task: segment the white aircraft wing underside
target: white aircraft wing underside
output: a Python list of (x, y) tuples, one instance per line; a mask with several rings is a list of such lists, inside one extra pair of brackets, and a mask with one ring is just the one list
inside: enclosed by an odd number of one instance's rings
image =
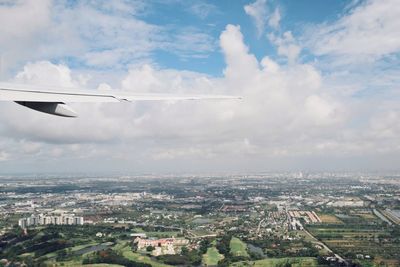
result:
[(168, 94), (140, 94), (125, 92), (117, 90), (104, 91), (94, 90), (81, 90), (74, 88), (67, 88), (16, 84), (4, 83), (0, 83), (0, 101), (13, 101), (19, 104), (32, 109), (49, 114), (67, 117), (75, 117), (78, 115), (64, 103), (69, 102), (110, 102), (133, 101), (164, 101), (187, 100), (216, 99), (238, 99), (241, 97), (220, 95), (190, 95)]

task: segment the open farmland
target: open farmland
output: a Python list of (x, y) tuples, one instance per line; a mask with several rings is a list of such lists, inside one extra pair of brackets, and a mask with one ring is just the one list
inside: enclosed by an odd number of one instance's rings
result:
[(319, 266), (317, 265), (317, 261), (315, 258), (303, 257), (305, 258), (299, 257), (294, 257), (296, 258), (292, 258), (270, 259), (266, 259), (255, 261), (244, 261), (232, 264), (231, 266), (234, 267), (255, 266), (256, 267), (268, 267), (283, 266), (304, 267), (310, 267)]
[(338, 224), (343, 222), (336, 217), (336, 216), (328, 214), (318, 214), (319, 218), (321, 219), (322, 223), (327, 223)]
[[(332, 224), (309, 225), (307, 228), (312, 235), (326, 244), (330, 248), (342, 256), (355, 259), (356, 258), (364, 258), (368, 259), (367, 262), (379, 256), (399, 262), (400, 258), (400, 246), (398, 233), (397, 235), (395, 231), (392, 231), (381, 224), (372, 223), (364, 219), (359, 219), (358, 223)], [(348, 217), (347, 221), (356, 222), (354, 217)]]

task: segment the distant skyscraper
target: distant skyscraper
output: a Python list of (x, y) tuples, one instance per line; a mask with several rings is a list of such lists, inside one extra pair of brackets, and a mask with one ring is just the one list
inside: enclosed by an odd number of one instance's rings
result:
[(23, 229), (25, 229), (28, 225), (27, 218), (21, 218), (20, 220), (19, 218), (18, 225)]

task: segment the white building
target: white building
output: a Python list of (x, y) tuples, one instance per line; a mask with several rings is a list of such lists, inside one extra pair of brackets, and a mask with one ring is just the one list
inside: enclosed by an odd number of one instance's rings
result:
[(36, 216), (32, 215), (31, 217), (23, 218), (19, 219), (18, 224), (20, 227), (24, 229), (30, 226), (45, 225), (53, 224), (54, 225), (83, 225), (84, 221), (83, 217), (78, 217), (71, 215), (51, 216), (47, 216), (40, 214), (42, 215)]

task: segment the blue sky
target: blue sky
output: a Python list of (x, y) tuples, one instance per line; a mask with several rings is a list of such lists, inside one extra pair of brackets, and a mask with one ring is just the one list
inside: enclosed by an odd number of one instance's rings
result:
[[(258, 33), (251, 18), (245, 12), (243, 7), (251, 2), (245, 0), (229, 1), (149, 1), (139, 4), (131, 1), (139, 10), (126, 15), (137, 17), (150, 24), (166, 28), (169, 35), (177, 35), (183, 32), (203, 34), (206, 40), (196, 40), (199, 47), (193, 47), (192, 51), (182, 51), (162, 48), (151, 50), (151, 59), (161, 67), (201, 72), (216, 76), (221, 76), (225, 64), (223, 56), (218, 46), (218, 37), (227, 24), (240, 25), (242, 33), (246, 36), (246, 43), (249, 47), (251, 52), (260, 59), (267, 54), (273, 58), (277, 57), (275, 48), (267, 39), (266, 34), (274, 30), (266, 28), (261, 37)], [(279, 1), (265, 1), (266, 10), (274, 10), (278, 8), (283, 18), (278, 30), (280, 32), (290, 31), (295, 35), (301, 35), (306, 27), (311, 24), (326, 23), (337, 19), (349, 5), (349, 1), (339, 0), (333, 0), (321, 1), (317, 0)], [(70, 66), (79, 66), (80, 57), (60, 57), (52, 60), (63, 62), (68, 62)], [(68, 8), (75, 8), (82, 3), (78, 1), (69, 1)], [(136, 57), (125, 59), (124, 64), (135, 63)], [(109, 9), (98, 8), (105, 13), (114, 14)], [(305, 60), (313, 60), (308, 55), (304, 55)]]
[(400, 112), (399, 108), (400, 58), (400, 7), (396, 0), (343, 1), (339, 0), (267, 0), (205, 1), (159, 0), (113, 1), (22, 0), (0, 2), (0, 47), (2, 62), (1, 78), (10, 82), (84, 88), (91, 90), (124, 90), (130, 92), (152, 92), (196, 94), (228, 94), (244, 96), (242, 101), (212, 102), (175, 102), (103, 104), (67, 103), (79, 113), (78, 119), (68, 120), (37, 113), (8, 102), (0, 102), (0, 169), (5, 172), (99, 171), (110, 172), (190, 172), (296, 170), (397, 170), (400, 162)]

